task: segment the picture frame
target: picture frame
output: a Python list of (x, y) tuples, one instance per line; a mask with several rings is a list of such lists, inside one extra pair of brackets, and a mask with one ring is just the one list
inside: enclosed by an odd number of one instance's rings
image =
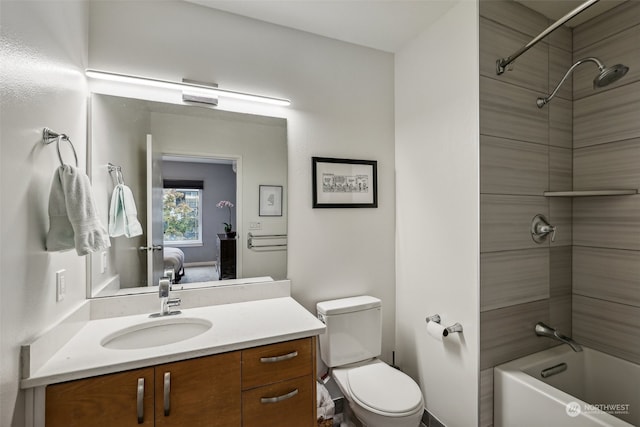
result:
[(377, 161), (318, 157), (312, 157), (312, 178), (313, 208), (377, 208)]
[(263, 217), (272, 216), (282, 216), (283, 198), (283, 186), (277, 185), (259, 185), (259, 216)]

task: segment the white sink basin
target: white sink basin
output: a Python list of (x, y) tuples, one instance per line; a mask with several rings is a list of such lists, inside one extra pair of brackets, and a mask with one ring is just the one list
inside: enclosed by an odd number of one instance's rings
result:
[(207, 331), (212, 327), (212, 323), (204, 319), (175, 317), (171, 318), (160, 319), (129, 327), (122, 329), (107, 336), (101, 341), (101, 345), (106, 348), (127, 350), (147, 348), (166, 345), (182, 341), (199, 335)]

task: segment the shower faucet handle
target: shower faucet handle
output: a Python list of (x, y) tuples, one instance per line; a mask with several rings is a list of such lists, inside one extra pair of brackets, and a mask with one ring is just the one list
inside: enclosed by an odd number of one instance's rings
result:
[(549, 234), (551, 234), (551, 241), (554, 242), (557, 228), (556, 226), (551, 225), (544, 215), (538, 214), (532, 219), (530, 231), (533, 239), (536, 243), (543, 243), (546, 239)]

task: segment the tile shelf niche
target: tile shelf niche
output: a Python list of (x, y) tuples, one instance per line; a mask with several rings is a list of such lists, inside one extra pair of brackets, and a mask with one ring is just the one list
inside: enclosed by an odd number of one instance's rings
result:
[(633, 195), (640, 194), (640, 189), (623, 189), (621, 190), (591, 190), (569, 191), (548, 191), (543, 193), (544, 196), (549, 197), (574, 197), (597, 196), (612, 196), (629, 195)]

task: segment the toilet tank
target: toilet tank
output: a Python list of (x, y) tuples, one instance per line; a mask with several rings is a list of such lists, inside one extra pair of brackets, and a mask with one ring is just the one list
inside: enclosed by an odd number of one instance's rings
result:
[(318, 318), (326, 324), (326, 332), (320, 336), (320, 348), (321, 358), (327, 366), (334, 367), (366, 360), (381, 355), (381, 301), (377, 298), (369, 296), (359, 296), (320, 302), (316, 306)]

